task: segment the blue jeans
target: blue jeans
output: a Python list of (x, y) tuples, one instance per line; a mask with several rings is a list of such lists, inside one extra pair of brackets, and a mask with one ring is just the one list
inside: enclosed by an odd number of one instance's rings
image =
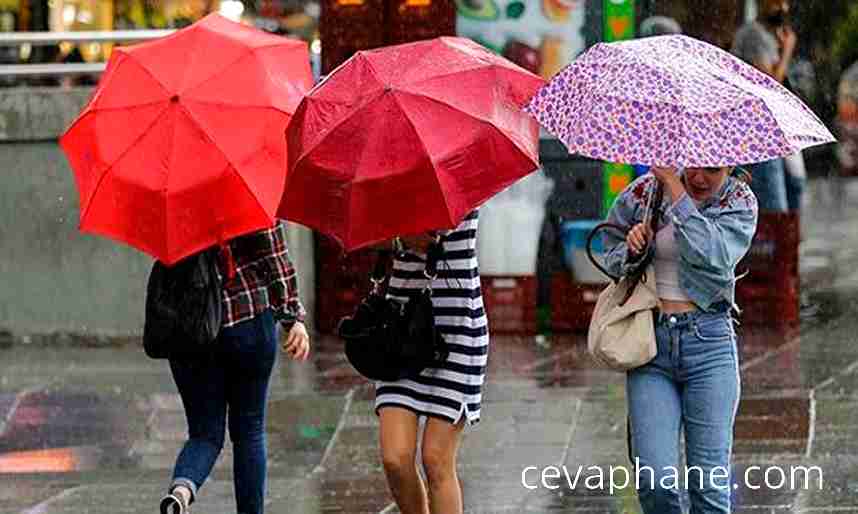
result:
[(671, 475), (684, 479), (687, 469), (680, 466), (680, 429), (684, 427), (691, 507), (690, 514), (729, 513), (732, 482), (729, 474), (735, 416), (740, 393), (740, 386), (736, 340), (729, 313), (694, 312), (672, 315), (659, 314), (656, 323), (657, 355), (653, 361), (627, 373), (627, 391), (631, 432), (631, 456), (637, 460), (640, 483), (638, 494), (644, 514), (681, 514), (679, 484), (671, 481)]
[(789, 203), (786, 172), (784, 166), (783, 158), (768, 161), (745, 166), (752, 175), (751, 188), (757, 198), (759, 211), (780, 212), (786, 212), (789, 208)]
[(173, 485), (183, 485), (190, 488), (194, 497), (209, 475), (223, 447), (227, 421), (234, 452), (234, 485), (237, 509), (240, 514), (262, 514), (264, 509), (267, 457), (265, 430), (266, 409), (269, 382), (277, 353), (277, 340), (273, 316), (270, 310), (253, 319), (222, 329), (216, 341), (216, 351), (211, 357), (170, 361), (170, 367), (185, 408), (189, 437), (178, 457), (173, 476)]

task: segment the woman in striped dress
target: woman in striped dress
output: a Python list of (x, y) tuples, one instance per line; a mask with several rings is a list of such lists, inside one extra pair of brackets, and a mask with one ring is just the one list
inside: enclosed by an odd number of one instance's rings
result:
[[(443, 254), (437, 265), (437, 277), (432, 281), (433, 302), (436, 325), (444, 337), (450, 351), (448, 359), (441, 367), (425, 369), (420, 375), (412, 379), (377, 383), (375, 408), (380, 420), (380, 444), (382, 461), (391, 491), (402, 514), (460, 514), (463, 508), (461, 490), (456, 472), (456, 458), (462, 431), (465, 425), (474, 425), (480, 420), (481, 391), (485, 376), (489, 336), (481, 292), (476, 253), (476, 237), (479, 213), (475, 211), (466, 217), (456, 229), (442, 233)], [(404, 239), (409, 250), (395, 259), (387, 295), (403, 301), (425, 287), (428, 279), (424, 277), (426, 247), (433, 239), (428, 236)], [(427, 480), (428, 493), (419, 475), (415, 461), (418, 441), (418, 422), (420, 417), (427, 417), (422, 443), (422, 462)]]

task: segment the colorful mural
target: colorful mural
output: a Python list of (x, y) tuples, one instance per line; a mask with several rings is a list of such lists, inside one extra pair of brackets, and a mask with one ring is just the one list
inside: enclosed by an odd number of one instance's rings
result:
[(458, 12), (457, 31), (459, 35), (468, 37), (501, 54), (525, 68), (548, 79), (585, 49), (584, 29), (586, 0), (456, 0)]

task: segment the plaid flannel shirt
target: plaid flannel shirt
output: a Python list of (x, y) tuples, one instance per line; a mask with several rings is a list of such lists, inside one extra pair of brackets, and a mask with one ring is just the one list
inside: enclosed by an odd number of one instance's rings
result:
[[(296, 271), (289, 257), (286, 241), (286, 226), (283, 221), (279, 221), (274, 227), (236, 238), (229, 242), (231, 257), (221, 252), (222, 257), (218, 271), (222, 280), (224, 309), (222, 327), (228, 327), (253, 318), (270, 308), (276, 320), (287, 326), (296, 322), (303, 322), (306, 313), (298, 294)], [(233, 268), (230, 274), (229, 266)]]

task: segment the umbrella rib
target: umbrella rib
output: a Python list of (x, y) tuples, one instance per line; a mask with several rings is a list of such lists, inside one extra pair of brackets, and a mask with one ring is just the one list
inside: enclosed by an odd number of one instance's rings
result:
[(235, 59), (225, 64), (223, 68), (200, 80), (192, 84), (186, 86), (178, 93), (183, 95), (188, 93), (188, 91), (199, 87), (220, 76), (224, 73), (228, 71), (230, 67), (245, 58), (253, 55), (253, 50), (248, 48), (248, 51), (243, 53)]
[(330, 72), (322, 77), (306, 94), (308, 97), (316, 92), (320, 87), (326, 83), (339, 72), (345, 67), (350, 64), (357, 54), (354, 55), (337, 66)]
[(363, 54), (360, 58), (364, 59), (368, 67), (372, 74), (375, 78), (380, 84), (388, 85), (388, 82), (383, 80), (382, 79), (379, 72), (375, 67), (371, 59), (366, 58)]
[[(767, 103), (763, 98), (759, 98), (759, 100), (768, 115), (770, 119), (774, 121), (773, 125), (780, 127), (776, 116)], [(803, 148), (793, 148), (793, 146), (788, 140), (785, 133), (783, 139), (789, 147), (789, 150), (795, 152), (799, 151)]]
[[(410, 92), (409, 91), (397, 90), (398, 93), (410, 95), (437, 103), (455, 111), (460, 112), (464, 115), (480, 123), (488, 126), (494, 129), (498, 129), (498, 127), (491, 121), (464, 111), (444, 101), (429, 95)], [(527, 154), (527, 153), (514, 138), (509, 138), (520, 152)]]
[[(266, 86), (272, 89), (277, 81), (272, 75), (272, 69), (266, 66), (261, 66), (263, 71), (267, 77)], [(293, 106), (293, 113), (297, 108), (301, 99), (306, 95), (309, 88), (301, 88), (300, 96), (296, 101), (290, 102)], [(254, 48), (253, 51), (259, 61), (258, 50), (270, 48), (276, 46), (272, 44)], [(311, 70), (308, 62), (304, 70), (310, 73), (305, 77), (309, 79), (311, 87), (312, 85), (312, 70)], [(302, 54), (309, 55), (306, 43), (301, 46)], [(307, 83), (305, 83), (299, 80), (290, 80), (289, 83), (303, 85)], [(284, 110), (283, 112), (288, 112)]]
[[(411, 119), (406, 109), (399, 100), (398, 95), (402, 91), (397, 91), (392, 94), (393, 99), (399, 107), (405, 119), (411, 127), (425, 154), (429, 160), (433, 168), (436, 168), (436, 164), (433, 159), (432, 156), (426, 147), (415, 124)], [(450, 211), (450, 207), (446, 191), (437, 173), (433, 173), (433, 176), (438, 185), (441, 196), (443, 198), (445, 206), (445, 211), (447, 214), (450, 225), (453, 225), (453, 220)]]
[(411, 81), (403, 80), (402, 85), (418, 85), (431, 80), (436, 80), (454, 76), (463, 73), (481, 70), (487, 68), (494, 68), (498, 65), (494, 63), (479, 63), (479, 65), (470, 66), (465, 68), (453, 71), (435, 75), (432, 75), (419, 80)]
[[(170, 228), (169, 211), (169, 203), (170, 178), (172, 174), (175, 148), (175, 137), (177, 121), (173, 111), (173, 122), (170, 127), (171, 131), (169, 142), (171, 146), (168, 156), (167, 171), (167, 177), (164, 184), (163, 193), (163, 208), (164, 216), (163, 221), (164, 225), (163, 229), (164, 239), (164, 254), (169, 255)], [(172, 255), (168, 258), (172, 259)]]
[(244, 52), (233, 60), (225, 64), (221, 69), (216, 71), (209, 76), (202, 79), (190, 85), (188, 85), (182, 88), (181, 94), (187, 94), (188, 91), (202, 86), (210, 81), (215, 79), (229, 71), (230, 67), (249, 56), (255, 57), (257, 50), (278, 46), (286, 44), (285, 42), (279, 42), (277, 43), (268, 44), (255, 47), (249, 47), (246, 52)]
[(122, 110), (135, 109), (141, 107), (145, 107), (155, 105), (160, 103), (164, 103), (164, 100), (154, 100), (149, 102), (136, 103), (132, 105), (127, 105), (111, 107), (95, 107), (89, 111), (95, 113), (101, 113), (117, 111)]
[(113, 162), (109, 164), (103, 173), (102, 173), (87, 200), (87, 204), (84, 213), (82, 213), (80, 220), (81, 228), (89, 212), (92, 204), (92, 200), (96, 195), (104, 180), (108, 173), (112, 171), (115, 164), (127, 154), (148, 132), (162, 117), (167, 110), (166, 106), (153, 120), (135, 139), (126, 149), (121, 152)]
[[(721, 82), (735, 88), (761, 102), (774, 120), (777, 121), (776, 117), (766, 101), (765, 95), (760, 95), (755, 88), (771, 94), (772, 90), (754, 82), (746, 77), (742, 76), (743, 82), (730, 82), (719, 76), (714, 77)], [(802, 110), (805, 113), (811, 115), (820, 126), (825, 127), (825, 125), (819, 118), (815, 112), (798, 99), (800, 104), (795, 107)], [(777, 87), (792, 95), (787, 89), (766, 75), (763, 75), (767, 78)], [(796, 136), (799, 137), (809, 137), (807, 136)], [(780, 125), (778, 122), (774, 125)]]
[[(342, 118), (327, 126), (324, 131), (320, 131), (314, 140), (303, 148), (301, 153), (295, 159), (295, 168), (300, 161), (304, 159), (323, 142), (328, 135), (332, 133), (341, 126), (362, 110), (371, 105), (373, 101), (384, 94), (384, 90), (379, 90), (374, 97), (365, 101), (357, 109), (348, 111)], [(303, 101), (311, 102), (315, 99), (307, 95)]]
[(176, 82), (176, 90), (172, 93), (177, 94), (185, 90), (186, 81), (192, 80), (191, 72), (199, 58), (200, 48), (199, 42), (202, 38), (201, 32), (205, 31), (203, 25), (199, 24), (195, 24), (187, 28), (186, 36), (190, 41), (190, 47), (186, 53), (186, 59), (182, 68), (181, 79)]
[[(94, 111), (98, 99), (102, 91), (104, 91), (108, 83), (113, 80), (115, 73), (115, 69), (122, 63), (117, 63), (111, 72), (102, 77), (103, 83), (96, 87), (94, 94), (82, 111), (69, 126), (64, 133), (66, 134), (70, 133), (73, 128), (89, 113)], [(128, 54), (124, 52), (119, 52), (118, 56), (125, 56), (124, 60), (128, 58)], [(117, 57), (118, 61), (121, 57)]]
[(186, 106), (179, 104), (188, 117), (194, 122), (197, 127), (204, 135), (211, 146), (218, 150), (238, 178), (245, 187), (259, 209), (267, 218), (271, 218), (259, 201), (258, 197), (254, 194), (250, 186), (242, 175), (238, 171), (238, 166), (230, 160), (229, 156), (219, 149), (217, 145), (215, 144), (214, 139), (206, 130), (204, 126), (191, 112)]
[[(125, 109), (151, 105), (159, 103), (164, 100), (160, 100), (133, 105), (111, 108), (103, 108), (96, 105), (97, 101), (101, 94), (107, 87), (116, 75), (115, 71), (107, 76), (105, 82), (98, 85), (94, 95), (89, 104), (83, 110), (79, 116), (73, 121), (65, 133), (71, 132), (72, 128), (78, 124), (87, 113), (106, 112), (116, 109)], [(132, 62), (145, 72), (156, 84), (160, 86), (165, 93), (165, 96), (169, 94), (165, 86), (142, 64), (131, 58), (131, 54), (124, 52), (120, 53), (126, 57), (122, 60), (127, 60)], [(118, 69), (119, 65), (118, 63), (114, 69)]]
[(158, 79), (156, 75), (143, 64), (136, 59), (133, 60), (134, 54), (130, 53), (126, 53), (131, 61), (138, 65), (152, 80), (160, 86), (167, 95), (171, 94), (170, 90), (162, 81)]
[[(736, 88), (749, 95), (755, 99), (760, 101), (769, 113), (773, 119), (777, 120), (767, 102), (765, 96), (760, 94), (753, 89), (758, 89), (767, 93), (773, 92), (769, 89), (753, 82), (754, 81), (747, 80), (743, 83), (733, 83), (725, 81), (720, 77), (716, 77), (721, 81)], [(800, 105), (796, 106), (812, 116), (820, 125), (824, 126), (824, 124), (812, 110), (808, 109), (803, 102)], [(783, 87), (781, 85), (772, 79), (773, 83), (780, 87)], [(785, 91), (789, 92), (785, 87)], [(751, 86), (750, 88), (746, 86)]]
[[(507, 59), (498, 56), (483, 46), (477, 43), (472, 40), (456, 36), (441, 36), (439, 39), (443, 45), (469, 55), (475, 59), (481, 58), (475, 53), (484, 51), (488, 54), (484, 58), (488, 60), (489, 65), (503, 68), (512, 71), (523, 72), (536, 76), (538, 76)], [(474, 45), (478, 48), (461, 49), (462, 44), (466, 46)]]
[(454, 111), (460, 112), (469, 117), (480, 122), (490, 124), (493, 123), (489, 120), (465, 111), (458, 107), (452, 105), (445, 101), (430, 95), (423, 93), (418, 93), (400, 89), (396, 92), (426, 99), (444, 106)]
[(248, 108), (255, 109), (271, 109), (291, 116), (293, 113), (275, 106), (269, 105), (233, 104), (221, 101), (190, 99), (189, 101), (194, 103), (231, 108), (244, 109)]
[[(296, 165), (318, 146), (322, 143), (327, 135), (333, 132), (340, 126), (362, 109), (370, 105), (385, 93), (385, 89), (379, 89), (374, 95), (370, 97), (362, 95), (359, 97), (362, 101), (357, 108), (349, 110), (342, 118), (327, 126), (325, 130), (320, 132), (312, 142), (306, 145), (306, 149), (299, 155), (295, 159)], [(312, 95), (323, 83), (327, 83), (333, 74), (359, 58), (364, 60), (370, 71), (379, 83), (383, 83), (382, 82), (370, 60), (365, 57), (363, 53), (359, 52), (344, 62), (333, 71), (322, 81), (306, 94), (302, 102), (306, 101), (308, 104), (317, 99)]]

